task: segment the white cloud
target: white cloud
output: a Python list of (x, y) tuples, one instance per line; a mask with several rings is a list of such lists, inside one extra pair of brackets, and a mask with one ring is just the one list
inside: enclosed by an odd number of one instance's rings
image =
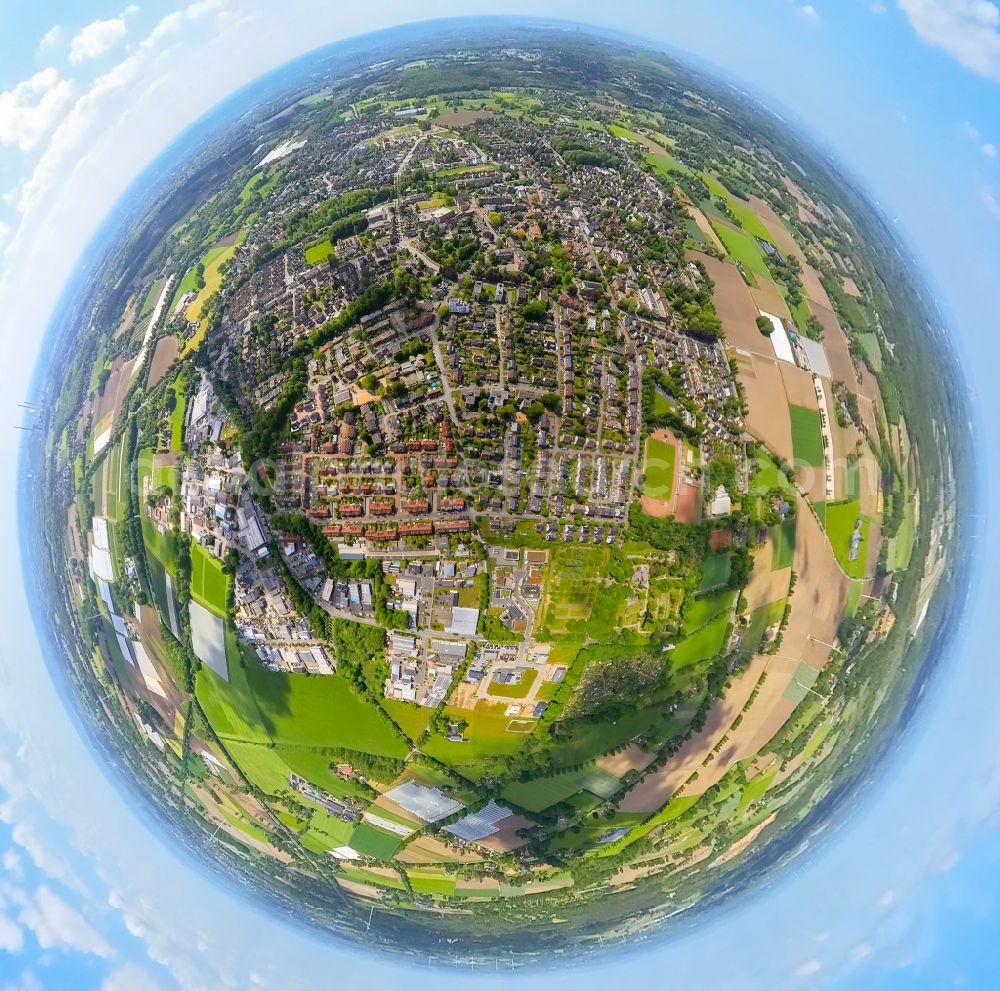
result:
[(34, 824), (24, 821), (14, 825), (11, 836), (14, 842), (24, 850), (38, 869), (51, 878), (80, 893), (84, 893), (86, 889), (75, 872), (71, 869), (63, 857), (53, 850), (40, 834)]
[(123, 16), (104, 20), (95, 20), (81, 29), (71, 42), (69, 58), (72, 63), (81, 63), (99, 58), (118, 46), (124, 39), (127, 33), (127, 28)]
[(978, 128), (969, 121), (963, 121), (961, 127), (964, 133), (970, 140), (975, 141), (979, 139), (980, 135)]
[(0, 146), (15, 146), (24, 151), (31, 151), (52, 131), (62, 117), (72, 99), (72, 83), (62, 78), (56, 69), (48, 68), (40, 71), (30, 78), (19, 83), (9, 90), (0, 91)]
[[(13, 231), (9, 224), (8, 224), (0, 220), (0, 254), (2, 254), (4, 248), (13, 235)], [(5, 868), (6, 866), (6, 853), (5, 855)]]
[(815, 6), (811, 4), (806, 4), (799, 7), (797, 13), (800, 19), (812, 23), (818, 23), (821, 19), (821, 15)]
[(980, 147), (980, 152), (983, 157), (989, 160), (995, 160), (998, 156), (998, 149), (992, 142), (985, 142)]
[(887, 9), (886, 4), (880, 0), (874, 0), (869, 6), (870, 12), (874, 14), (879, 15), (886, 13)]
[(920, 38), (929, 45), (939, 48), (954, 58), (964, 67), (986, 78), (1000, 81), (1000, 8), (991, 0), (898, 0), (899, 6)]
[(63, 30), (61, 26), (57, 24), (47, 31), (40, 41), (38, 50), (40, 54), (51, 51), (57, 47), (61, 40), (63, 35)]
[(37, 977), (31, 971), (25, 970), (21, 974), (14, 982), (3, 985), (2, 991), (42, 991), (42, 987)]
[(982, 204), (993, 217), (1000, 220), (1000, 201), (995, 190), (991, 186), (985, 185), (980, 188), (980, 200)]
[(823, 971), (823, 965), (821, 961), (817, 959), (810, 959), (800, 964), (795, 970), (795, 976), (799, 978), (803, 978), (814, 977)]
[(164, 986), (145, 970), (134, 964), (129, 963), (115, 969), (110, 973), (101, 985), (99, 991), (163, 991)]
[(23, 934), (21, 928), (13, 921), (4, 915), (0, 914), (0, 952), (11, 954), (19, 953), (23, 946)]
[(84, 918), (79, 912), (64, 901), (46, 886), (41, 886), (19, 913), (19, 921), (31, 930), (42, 949), (69, 950), (92, 955), (108, 960), (114, 955), (111, 946)]

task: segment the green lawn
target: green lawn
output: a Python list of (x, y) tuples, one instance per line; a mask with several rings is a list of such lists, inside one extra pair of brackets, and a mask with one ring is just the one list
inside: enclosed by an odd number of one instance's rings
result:
[[(864, 576), (867, 559), (870, 524), (867, 518), (862, 517), (859, 500), (826, 504), (826, 514), (825, 527), (835, 554), (843, 569), (850, 577), (859, 578)], [(859, 518), (862, 522), (861, 529), (862, 538), (856, 560), (850, 560), (850, 551), (851, 539)]]
[(725, 584), (729, 578), (731, 563), (731, 554), (727, 552), (706, 555), (701, 564), (701, 580), (697, 591), (706, 591), (717, 588)]
[(736, 817), (741, 817), (749, 806), (764, 796), (777, 774), (776, 770), (755, 775), (744, 788), (736, 810)]
[(697, 706), (697, 700), (691, 708), (687, 703), (674, 714), (656, 700), (644, 708), (634, 708), (617, 714), (613, 717), (593, 720), (571, 719), (562, 721), (558, 744), (553, 744), (546, 756), (553, 767), (568, 767), (589, 761), (640, 735), (657, 740), (664, 740), (683, 730), (690, 720)]
[(821, 470), (824, 466), (824, 450), (820, 415), (818, 411), (790, 404), (789, 409), (790, 416), (794, 458), (799, 465), (807, 465)]
[(317, 265), (329, 259), (334, 253), (334, 247), (332, 243), (328, 238), (310, 245), (305, 250), (304, 255), (306, 263), (310, 265)]
[(672, 498), (677, 452), (676, 444), (649, 437), (647, 441), (645, 475), (643, 494), (656, 499), (667, 501)]
[(230, 579), (223, 570), (221, 561), (213, 556), (201, 544), (193, 543), (191, 551), (192, 574), (191, 579), (191, 595), (203, 606), (221, 617), (226, 616)]
[(254, 175), (248, 180), (240, 194), (240, 204), (245, 205), (256, 194), (264, 201), (274, 192), (282, 177), (282, 171), (276, 171), (269, 176), (266, 171), (261, 170)]
[(719, 655), (725, 647), (731, 625), (728, 613), (723, 613), (689, 637), (680, 641), (669, 654), (670, 662), (673, 667), (678, 669)]
[(271, 796), (289, 791), (289, 773), (294, 772), (336, 798), (354, 798), (367, 801), (374, 797), (356, 782), (342, 778), (330, 769), (331, 757), (321, 750), (286, 746), (273, 748), (266, 744), (227, 740), (226, 747), (230, 755), (250, 782)]
[(511, 684), (498, 683), (494, 678), (491, 682), (488, 689), (490, 694), (497, 697), (515, 699), (522, 699), (527, 697), (537, 677), (538, 672), (534, 668), (523, 671), (519, 681)]
[(124, 447), (124, 442), (120, 442), (109, 450), (104, 467), (105, 500), (107, 517), (114, 522), (121, 522), (124, 518), (126, 510), (127, 482), (127, 475), (128, 463), (123, 459)]
[(752, 493), (764, 494), (774, 489), (779, 489), (794, 497), (796, 491), (794, 485), (780, 469), (777, 463), (767, 452), (759, 453), (754, 463), (755, 467), (751, 478), (750, 489)]

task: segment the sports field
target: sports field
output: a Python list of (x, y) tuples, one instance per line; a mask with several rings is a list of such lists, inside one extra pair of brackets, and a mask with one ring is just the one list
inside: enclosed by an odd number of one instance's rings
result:
[(677, 449), (676, 444), (651, 437), (647, 439), (646, 453), (645, 478), (642, 494), (669, 502), (673, 493)]
[(824, 453), (820, 415), (818, 411), (795, 405), (789, 405), (794, 459), (801, 465), (807, 465), (821, 470), (824, 465)]
[(729, 578), (731, 563), (731, 555), (728, 551), (723, 553), (709, 554), (701, 562), (701, 579), (698, 591), (706, 591), (717, 588), (725, 584)]

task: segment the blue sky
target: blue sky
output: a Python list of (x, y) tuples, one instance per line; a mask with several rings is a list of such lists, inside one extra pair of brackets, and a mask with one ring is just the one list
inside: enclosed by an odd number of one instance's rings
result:
[[(959, 639), (904, 748), (879, 770), (879, 785), (786, 877), (675, 943), (578, 973), (519, 979), (518, 988), (605, 987), (610, 980), (698, 988), (839, 988), (878, 991), (996, 986), (1000, 968), (1000, 732), (994, 706), (1000, 697), (989, 590), (1000, 587), (1000, 565), (983, 555)], [(791, 111), (860, 178), (897, 225), (936, 292), (976, 394), (982, 424), (998, 421), (996, 317), (1000, 299), (1000, 12), (990, 0), (703, 0), (640, 2), (614, 7), (614, 25), (706, 60), (780, 112)], [(119, 795), (83, 741), (43, 667), (19, 582), (12, 581), (0, 606), (0, 972), (0, 990), (142, 991), (314, 987), (316, 974), (336, 974), (338, 986), (467, 988), (467, 976), (414, 972), (315, 940), (217, 885)], [(347, 10), (303, 0), (86, 2), (6, 0), (0, 8), (0, 362), (9, 383), (0, 401), (6, 420), (13, 418), (54, 301), (92, 233), (133, 177), (184, 127), (241, 84), (319, 44), (417, 17), (414, 4), (374, 0)], [(607, 4), (553, 0), (445, 3), (428, 0), (418, 14), (521, 13), (608, 23)], [(13, 470), (0, 482), (0, 546), (16, 548)], [(976, 476), (983, 492), (995, 481), (995, 445), (985, 444)], [(0, 433), (0, 457), (13, 466), (17, 436)], [(978, 547), (991, 547), (991, 522), (978, 520)]]

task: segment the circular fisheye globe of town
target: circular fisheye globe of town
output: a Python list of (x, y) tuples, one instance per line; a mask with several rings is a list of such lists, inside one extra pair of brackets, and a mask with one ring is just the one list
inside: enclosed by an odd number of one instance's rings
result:
[(741, 93), (652, 51), (579, 33), (494, 27), (397, 33), (322, 52), (248, 92), (238, 110), (186, 137), (114, 217), (47, 356), (37, 505), (55, 634), (91, 727), (144, 798), (238, 885), (347, 938), (439, 959), (503, 951), (528, 962), (643, 937), (765, 879), (823, 825), (897, 725), (940, 613), (934, 593), (946, 566), (955, 495), (940, 355), (912, 277), (889, 229), (834, 164)]

